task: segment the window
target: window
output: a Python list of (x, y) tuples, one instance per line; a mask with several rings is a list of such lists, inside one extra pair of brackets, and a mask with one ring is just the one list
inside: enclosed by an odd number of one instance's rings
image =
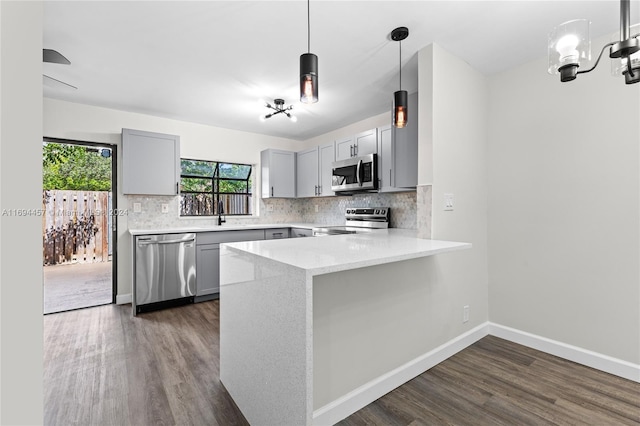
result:
[(214, 216), (219, 214), (230, 215), (252, 215), (251, 177), (252, 165), (209, 161), (186, 159), (181, 159), (180, 200), (180, 216)]

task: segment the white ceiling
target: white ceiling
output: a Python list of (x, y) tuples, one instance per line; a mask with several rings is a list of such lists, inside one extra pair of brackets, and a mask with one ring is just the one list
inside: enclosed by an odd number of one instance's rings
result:
[[(311, 52), (319, 56), (319, 103), (305, 106), (298, 101), (299, 55), (307, 52), (307, 2), (303, 0), (275, 1), (236, 1), (89, 1), (46, 1), (45, 6), (43, 46), (60, 52), (71, 61), (71, 65), (43, 64), (43, 73), (78, 87), (76, 91), (63, 86), (44, 86), (44, 96), (53, 98), (298, 140), (305, 140), (343, 126), (390, 110), (392, 93), (398, 89), (399, 45), (389, 38), (390, 31), (399, 26), (409, 27), (410, 35), (402, 44), (402, 88), (411, 92), (417, 91), (417, 51), (431, 43), (436, 43), (483, 73), (489, 75), (546, 55), (547, 34), (555, 25), (570, 19), (587, 18), (592, 21), (592, 38), (619, 30), (619, 4), (618, 0), (594, 1), (338, 1), (314, 0), (310, 2)], [(260, 99), (282, 98), (293, 106), (298, 120), (295, 124), (280, 114), (262, 123), (257, 118), (268, 111), (258, 103)], [(631, 6), (633, 23), (639, 21), (640, 1), (633, 0)]]

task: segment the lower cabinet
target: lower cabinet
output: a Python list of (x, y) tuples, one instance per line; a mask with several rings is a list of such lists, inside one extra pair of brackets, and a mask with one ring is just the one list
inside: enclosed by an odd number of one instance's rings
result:
[(219, 291), (219, 278), (220, 270), (219, 266), (220, 244), (225, 243), (271, 239), (289, 238), (289, 228), (273, 228), (271, 229), (265, 229), (202, 232), (197, 234), (196, 239), (196, 294), (195, 301), (198, 302), (217, 298)]
[(219, 293), (219, 257), (220, 249), (219, 244), (205, 244), (196, 246), (196, 297)]
[(309, 237), (313, 236), (313, 234), (312, 229), (304, 228), (291, 228), (290, 233), (290, 237), (293, 238), (305, 237)]

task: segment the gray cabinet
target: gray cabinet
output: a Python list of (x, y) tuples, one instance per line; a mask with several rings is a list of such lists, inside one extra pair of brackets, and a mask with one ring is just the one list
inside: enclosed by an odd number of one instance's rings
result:
[(261, 152), (261, 194), (262, 198), (295, 198), (296, 173), (295, 164), (295, 152), (269, 149)]
[(219, 255), (220, 251), (219, 244), (203, 244), (196, 246), (196, 296), (202, 296), (219, 293)]
[(289, 238), (289, 228), (277, 228), (273, 229), (268, 229), (264, 231), (265, 237), (266, 240), (277, 239)]
[(331, 190), (331, 186), (332, 164), (335, 159), (335, 150), (334, 143), (330, 143), (302, 151), (296, 153), (296, 187), (297, 185), (296, 194), (298, 198), (318, 196), (331, 196), (335, 195)]
[(130, 129), (122, 129), (122, 153), (123, 177), (122, 181), (124, 194), (165, 195), (177, 195), (178, 191), (180, 172), (180, 137), (175, 135), (169, 135)]
[(219, 265), (220, 243), (233, 242), (263, 240), (265, 237), (265, 230), (241, 230), (239, 231), (218, 231), (198, 233), (196, 237), (196, 301), (210, 300), (211, 296), (219, 293)]
[(360, 133), (354, 136), (335, 141), (336, 161), (343, 160), (352, 157), (368, 155), (368, 154), (377, 153), (377, 129), (372, 129)]
[(398, 129), (390, 125), (378, 129), (378, 174), (380, 181), (380, 192), (388, 192), (415, 189), (418, 178), (418, 136), (417, 132), (418, 126), (418, 110), (417, 93), (409, 95), (409, 106), (410, 116), (408, 125), (404, 128)]
[(304, 228), (291, 228), (290, 231), (290, 237), (293, 238), (308, 237), (312, 237), (313, 235), (312, 229)]

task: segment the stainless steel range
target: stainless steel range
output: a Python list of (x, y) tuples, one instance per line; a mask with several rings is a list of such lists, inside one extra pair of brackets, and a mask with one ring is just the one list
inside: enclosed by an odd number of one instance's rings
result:
[(390, 207), (374, 207), (370, 208), (347, 208), (345, 215), (345, 226), (330, 226), (313, 228), (313, 236), (319, 236), (360, 233), (369, 232), (375, 229), (385, 229), (389, 227)]

